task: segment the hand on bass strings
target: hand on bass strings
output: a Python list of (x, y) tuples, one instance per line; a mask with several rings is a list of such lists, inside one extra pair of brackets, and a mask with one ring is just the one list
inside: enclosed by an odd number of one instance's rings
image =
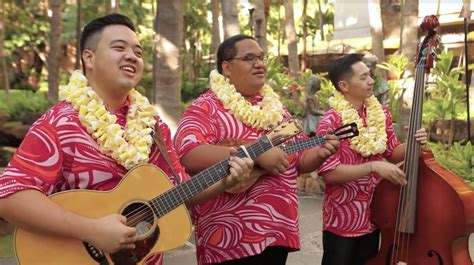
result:
[(371, 173), (374, 172), (378, 174), (383, 178), (388, 180), (395, 184), (404, 185), (408, 184), (407, 183), (406, 177), (404, 172), (396, 165), (389, 162), (383, 161), (375, 161), (367, 163)]

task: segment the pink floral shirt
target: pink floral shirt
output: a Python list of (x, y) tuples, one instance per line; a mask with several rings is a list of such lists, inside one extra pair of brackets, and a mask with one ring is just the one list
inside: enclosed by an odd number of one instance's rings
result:
[[(198, 264), (216, 263), (260, 254), (267, 246), (284, 246), (296, 251), (300, 246), (298, 231), (298, 202), (296, 194), (296, 179), (298, 172), (297, 165), (300, 154), (289, 155), (290, 166), (287, 171), (279, 175), (261, 176), (254, 185), (242, 193), (231, 194), (225, 192), (214, 199), (191, 208), (194, 220)], [(181, 157), (194, 148), (203, 144), (218, 144), (221, 140), (232, 139), (241, 139), (252, 142), (266, 133), (245, 125), (228, 112), (212, 92), (209, 90), (197, 99), (188, 107), (183, 116), (174, 139), (177, 152)], [(255, 104), (263, 98), (258, 95), (251, 103)], [(285, 110), (285, 116), (290, 117), (289, 113)]]
[[(79, 120), (77, 111), (68, 102), (61, 102), (50, 109), (34, 124), (0, 178), (0, 197), (3, 198), (22, 190), (33, 189), (48, 195), (61, 191), (76, 189), (85, 189), (105, 191), (113, 189), (128, 171), (113, 159), (100, 152), (98, 144), (93, 140)], [(190, 177), (180, 164), (173, 146), (169, 128), (157, 117), (172, 164), (179, 177), (179, 183)], [(155, 145), (153, 144), (149, 163), (158, 166), (169, 176), (173, 184), (177, 184), (168, 166)], [(117, 123), (123, 127), (126, 123), (126, 117), (129, 105), (129, 100), (116, 113)], [(162, 264), (162, 255), (156, 255), (148, 260), (147, 264)]]
[[(375, 225), (371, 223), (370, 206), (375, 188), (379, 181), (379, 176), (374, 173), (369, 175), (347, 183), (341, 184), (326, 184), (323, 206), (323, 230), (328, 231), (341, 236), (352, 237), (368, 234), (376, 229)], [(350, 140), (345, 140), (341, 142), (340, 149), (332, 156), (324, 162), (322, 166), (317, 170), (319, 174), (327, 171), (334, 170), (339, 164), (352, 165), (361, 164), (370, 161), (379, 161), (391, 156), (395, 147), (399, 145), (400, 143), (396, 136), (392, 123), (392, 118), (387, 108), (383, 107), (386, 118), (387, 148), (384, 153), (370, 156), (365, 158), (355, 151), (350, 148)], [(341, 118), (334, 109), (330, 109), (322, 119), (318, 125), (317, 134), (324, 133), (343, 125)], [(362, 117), (364, 124), (366, 124), (366, 114), (365, 109), (358, 114)]]

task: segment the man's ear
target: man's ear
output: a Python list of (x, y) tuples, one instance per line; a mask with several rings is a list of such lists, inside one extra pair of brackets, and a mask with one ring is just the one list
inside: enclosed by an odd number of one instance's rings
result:
[(230, 76), (231, 70), (231, 63), (230, 65), (229, 61), (223, 61), (221, 65), (222, 69), (222, 75), (227, 78)]
[(346, 81), (342, 80), (341, 79), (338, 83), (339, 90), (342, 92), (347, 93), (349, 89), (348, 83)]
[(93, 51), (89, 50), (90, 49), (85, 49), (82, 53), (82, 57), (84, 64), (85, 69), (92, 69), (93, 67), (93, 61), (94, 55)]

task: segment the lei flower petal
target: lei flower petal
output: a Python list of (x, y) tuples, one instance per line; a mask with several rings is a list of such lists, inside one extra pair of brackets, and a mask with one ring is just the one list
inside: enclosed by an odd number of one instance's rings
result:
[(283, 120), (283, 106), (279, 100), (279, 96), (275, 93), (271, 87), (265, 84), (261, 90), (263, 97), (262, 101), (256, 105), (252, 105), (235, 89), (234, 85), (230, 84), (216, 69), (210, 72), (210, 88), (221, 102), (226, 109), (237, 119), (247, 125), (260, 130), (268, 130)]
[(365, 127), (357, 111), (344, 97), (340, 92), (335, 91), (333, 96), (328, 101), (330, 106), (338, 112), (344, 124), (349, 124), (355, 122), (359, 131), (359, 135), (351, 139), (351, 148), (360, 154), (365, 157), (382, 153), (386, 150), (387, 145), (386, 122), (386, 118), (381, 105), (374, 95), (367, 99), (367, 127)]
[(139, 164), (148, 162), (153, 142), (151, 133), (156, 122), (155, 116), (157, 115), (155, 108), (150, 104), (147, 98), (143, 96), (133, 88), (130, 93), (131, 103), (127, 115), (127, 123), (124, 131), (116, 122), (118, 117), (106, 110), (103, 100), (99, 97), (91, 87), (87, 86), (87, 80), (81, 71), (75, 71), (66, 86), (61, 86), (59, 90), (59, 96), (60, 100), (69, 101), (78, 112), (79, 119), (93, 139), (98, 143), (100, 151), (104, 154), (110, 156), (127, 169)]

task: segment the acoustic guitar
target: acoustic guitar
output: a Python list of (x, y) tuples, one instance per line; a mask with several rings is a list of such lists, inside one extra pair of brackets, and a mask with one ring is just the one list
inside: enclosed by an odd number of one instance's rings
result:
[[(129, 171), (115, 188), (109, 191), (75, 190), (61, 192), (48, 196), (51, 200), (67, 210), (91, 218), (99, 218), (114, 213), (118, 213), (127, 217), (127, 225), (136, 228), (138, 237), (135, 249), (131, 250), (122, 250), (116, 253), (105, 253), (86, 242), (75, 239), (34, 233), (19, 228), (15, 229), (14, 240), (15, 252), (18, 264), (41, 264), (54, 265), (77, 264), (85, 265), (102, 264), (144, 264), (147, 259), (159, 252), (164, 252), (181, 246), (189, 239), (191, 232), (191, 220), (184, 202), (211, 186), (229, 174), (229, 159), (225, 159), (202, 171), (186, 181), (174, 186), (164, 172), (156, 166), (145, 164), (136, 166)], [(253, 159), (273, 147), (281, 144), (301, 131), (297, 124), (290, 120), (282, 124), (269, 133), (246, 147), (247, 152)], [(285, 152), (291, 153), (324, 143), (324, 136), (315, 136), (308, 139), (282, 147)], [(352, 125), (338, 132), (340, 139), (350, 138), (357, 129)], [(245, 152), (240, 148), (234, 155), (240, 157), (246, 157)]]

